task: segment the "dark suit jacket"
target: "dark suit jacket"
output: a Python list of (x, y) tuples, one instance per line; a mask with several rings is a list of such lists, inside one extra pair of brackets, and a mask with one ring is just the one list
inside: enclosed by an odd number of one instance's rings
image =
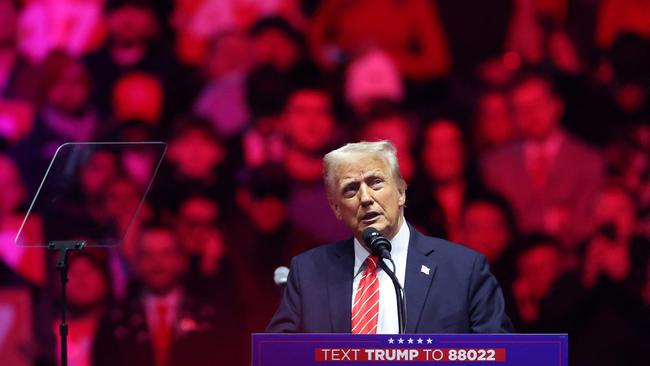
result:
[(539, 190), (534, 189), (526, 164), (524, 143), (520, 141), (502, 147), (488, 154), (482, 161), (482, 175), (487, 188), (504, 196), (514, 209), (520, 229), (525, 232), (545, 231), (545, 216), (549, 209), (560, 207), (567, 210), (568, 217), (557, 236), (568, 243), (572, 243), (582, 239), (591, 232), (594, 200), (603, 184), (604, 170), (602, 159), (598, 152), (571, 135), (566, 134), (551, 165), (546, 184)]
[[(191, 365), (195, 366), (220, 364), (237, 365), (244, 365), (247, 359), (246, 338), (237, 319), (233, 319), (231, 313), (224, 313), (222, 309), (212, 304), (204, 302), (185, 294), (181, 302), (177, 321), (179, 325), (175, 327), (170, 352), (170, 366)], [(155, 366), (154, 351), (143, 305), (137, 292), (121, 304), (110, 309), (101, 322), (94, 341), (93, 350), (93, 365), (98, 366), (120, 365), (127, 366)]]
[[(490, 272), (485, 258), (472, 250), (440, 239), (422, 235), (409, 226), (410, 236), (404, 287), (405, 291), (407, 312), (406, 333), (486, 333), (513, 332), (512, 325), (504, 310), (504, 301), (500, 286)], [(292, 261), (287, 285), (281, 304), (267, 328), (267, 332), (351, 333), (351, 309), (354, 257), (353, 240), (349, 239), (313, 249), (295, 257)], [(429, 274), (422, 273), (423, 266), (429, 267)]]

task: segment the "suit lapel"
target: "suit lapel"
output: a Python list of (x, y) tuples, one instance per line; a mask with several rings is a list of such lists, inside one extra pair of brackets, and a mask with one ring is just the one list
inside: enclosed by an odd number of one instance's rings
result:
[(436, 271), (437, 266), (430, 255), (434, 250), (432, 245), (419, 233), (409, 224), (410, 235), (405, 278), (405, 291), (407, 314), (406, 325), (405, 329), (406, 333), (415, 333), (428, 292)]
[(332, 264), (329, 269), (328, 274), (328, 294), (332, 331), (334, 333), (351, 333), (351, 327), (352, 288), (353, 282), (352, 273), (354, 269), (354, 248), (352, 239), (340, 242), (333, 248), (332, 257)]

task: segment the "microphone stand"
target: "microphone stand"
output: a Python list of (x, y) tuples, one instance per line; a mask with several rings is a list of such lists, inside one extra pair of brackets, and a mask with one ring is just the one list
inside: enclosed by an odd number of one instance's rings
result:
[[(387, 273), (391, 280), (395, 289), (396, 294), (397, 308), (398, 322), (399, 334), (405, 334), (406, 312), (403, 289), (398, 280), (394, 271), (390, 269), (381, 256), (378, 261), (379, 266)], [(393, 268), (396, 268), (394, 263), (392, 259), (388, 258), (393, 265)]]
[(68, 251), (81, 250), (86, 246), (86, 242), (82, 240), (77, 240), (75, 241), (53, 241), (48, 244), (48, 250), (59, 252), (59, 259), (56, 266), (60, 273), (61, 291), (62, 296), (61, 303), (61, 322), (59, 326), (59, 333), (61, 341), (60, 354), (61, 366), (67, 366), (67, 347), (68, 325), (66, 322), (67, 310), (67, 304), (66, 289), (68, 281)]

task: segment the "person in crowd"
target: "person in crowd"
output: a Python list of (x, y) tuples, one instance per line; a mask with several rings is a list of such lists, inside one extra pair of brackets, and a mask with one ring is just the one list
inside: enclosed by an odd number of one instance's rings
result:
[(516, 329), (521, 332), (534, 332), (541, 331), (540, 327), (545, 326), (551, 329), (559, 324), (545, 323), (549, 314), (541, 314), (543, 302), (549, 298), (554, 286), (563, 273), (561, 262), (561, 253), (559, 249), (559, 245), (555, 239), (543, 233), (533, 233), (525, 236), (518, 251), (516, 259), (516, 270), (510, 291), (512, 295), (513, 304), (511, 308), (516, 310), (511, 313)]
[(92, 79), (84, 64), (59, 51), (53, 53), (44, 61), (40, 89), (40, 106), (32, 132), (10, 150), (12, 154), (20, 164), (25, 181), (31, 192), (35, 191), (45, 173), (51, 159), (60, 145), (67, 142), (86, 142), (94, 139), (100, 127), (100, 121), (91, 98)]
[(247, 103), (246, 82), (248, 73), (253, 66), (253, 58), (251, 42), (245, 33), (235, 30), (223, 32), (213, 38), (208, 45), (208, 53), (202, 66), (202, 72), (206, 80), (192, 107), (193, 112), (208, 119), (218, 133), (227, 138), (232, 137), (242, 132), (250, 122), (252, 113)]
[(107, 312), (100, 325), (93, 347), (93, 365), (153, 365), (160, 366), (187, 365), (212, 365), (216, 356), (223, 362), (234, 365), (243, 365), (247, 355), (243, 354), (244, 340), (236, 311), (227, 307), (229, 298), (225, 293), (219, 306), (203, 302), (184, 290), (182, 279), (187, 267), (187, 260), (172, 230), (164, 227), (150, 227), (143, 231), (137, 246), (134, 268), (137, 282), (129, 297)]
[(461, 222), (461, 243), (486, 256), (492, 272), (504, 290), (504, 295), (508, 301), (510, 294), (509, 292), (515, 272), (515, 256), (518, 239), (515, 216), (505, 199), (495, 194), (484, 193), (476, 197), (470, 198), (464, 205)]
[(504, 196), (512, 206), (517, 216), (520, 229), (524, 232), (542, 231), (555, 236), (565, 244), (567, 253), (575, 252), (577, 242), (590, 232), (592, 226), (591, 209), (595, 196), (602, 184), (604, 175), (603, 161), (598, 152), (564, 130), (561, 124), (563, 102), (548, 79), (538, 73), (523, 73), (513, 86), (509, 96), (514, 118), (522, 135), (522, 139), (494, 151), (482, 158), (481, 164), (483, 180), (488, 188)]
[[(286, 153), (284, 161), (284, 168), (293, 182), (289, 204), (289, 214), (292, 224), (312, 234), (321, 240), (335, 240), (344, 237), (346, 230), (342, 225), (331, 217), (323, 188), (322, 175), (322, 154), (334, 143), (337, 122), (333, 113), (331, 96), (326, 90), (315, 86), (305, 86), (295, 89), (289, 96), (282, 115), (282, 124), (284, 133), (286, 137)], [(308, 216), (303, 213), (307, 211), (312, 213)], [(319, 217), (319, 220), (313, 220), (312, 217)]]
[(251, 124), (242, 134), (238, 142), (238, 148), (241, 152), (241, 156), (243, 161), (241, 165), (246, 168), (254, 168), (267, 163), (279, 163), (284, 161), (286, 152), (285, 134), (282, 127), (282, 119), (283, 109), (287, 102), (287, 99), (295, 87), (280, 70), (270, 65), (262, 65), (251, 71), (246, 80), (246, 98), (248, 106), (253, 113)]
[(246, 317), (249, 329), (253, 332), (263, 331), (279, 302), (280, 292), (274, 281), (274, 271), (277, 267), (288, 265), (292, 257), (314, 246), (317, 242), (313, 236), (290, 223), (288, 204), (290, 197), (291, 181), (281, 164), (267, 164), (247, 171), (236, 194), (237, 206), (237, 213), (224, 225), (228, 228), (225, 241), (233, 255), (236, 274), (238, 281), (238, 288), (245, 289), (242, 293), (246, 308)]
[(218, 204), (212, 198), (199, 194), (189, 196), (181, 202), (175, 217), (173, 226), (176, 237), (189, 261), (189, 266), (184, 281), (187, 290), (197, 296), (201, 296), (207, 300), (213, 302), (224, 294), (228, 294), (233, 304), (239, 302), (240, 290), (235, 285), (235, 274), (233, 268), (233, 248), (227, 247), (225, 242), (223, 225), (220, 225), (222, 212)]
[(411, 222), (425, 232), (431, 235), (438, 235), (456, 241), (460, 240), (462, 209), (465, 201), (469, 198), (483, 190), (481, 183), (470, 164), (472, 160), (469, 155), (468, 143), (459, 126), (452, 120), (444, 118), (435, 118), (424, 129), (419, 151), (420, 165), (420, 175), (414, 181), (411, 188), (413, 198), (409, 200), (406, 214)]
[(486, 90), (479, 95), (475, 107), (473, 123), (472, 125), (474, 149), (479, 157), (484, 155), (488, 152), (512, 142), (518, 137), (518, 132), (517, 127), (511, 116), (510, 111), (507, 93), (495, 88), (491, 88)]

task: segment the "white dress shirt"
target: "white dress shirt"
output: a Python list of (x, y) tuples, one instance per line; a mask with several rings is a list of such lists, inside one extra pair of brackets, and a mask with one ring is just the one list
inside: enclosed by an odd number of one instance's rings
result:
[[(379, 284), (379, 310), (377, 332), (379, 334), (395, 334), (399, 333), (397, 310), (396, 295), (393, 284), (389, 276), (378, 266), (377, 273)], [(402, 224), (397, 234), (390, 240), (392, 248), (391, 252), (391, 256), (396, 266), (396, 276), (403, 288), (404, 284), (408, 247), (410, 236), (410, 232), (406, 221), (402, 217)], [(363, 246), (355, 237), (354, 242), (354, 252), (355, 256), (353, 288), (352, 295), (352, 303), (354, 303), (354, 297), (365, 267), (364, 263), (366, 259), (370, 254), (367, 248)], [(389, 268), (392, 268), (392, 264), (385, 260)]]
[(167, 306), (167, 312), (165, 322), (173, 327), (175, 326), (183, 295), (181, 290), (177, 288), (162, 296), (158, 296), (148, 293), (143, 294), (143, 304), (146, 318), (150, 331), (154, 332), (156, 324), (158, 326), (158, 314), (157, 309), (158, 305), (163, 304)]

